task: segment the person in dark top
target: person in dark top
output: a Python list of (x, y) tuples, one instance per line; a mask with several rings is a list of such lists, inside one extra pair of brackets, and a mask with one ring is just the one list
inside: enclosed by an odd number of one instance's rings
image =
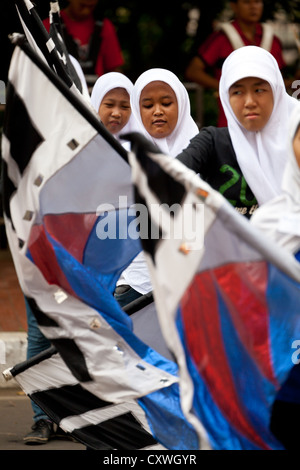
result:
[(221, 128), (211, 126), (203, 128), (191, 141), (188, 147), (175, 157), (197, 173), (215, 189), (219, 191), (242, 215), (250, 218), (257, 207), (271, 199), (280, 193), (282, 173), (286, 160), (286, 141), (288, 118), (292, 109), (298, 105), (298, 101), (287, 94), (277, 62), (269, 52), (256, 46), (246, 46), (231, 53), (223, 65), (220, 83), (220, 95), (229, 127)]
[(241, 214), (250, 217), (257, 206), (257, 201), (253, 193), (247, 183), (240, 169), (230, 137), (229, 133), (227, 128), (218, 128), (211, 126), (202, 129), (197, 136), (193, 138), (188, 148), (183, 151), (177, 158), (197, 173), (215, 189), (219, 191)]

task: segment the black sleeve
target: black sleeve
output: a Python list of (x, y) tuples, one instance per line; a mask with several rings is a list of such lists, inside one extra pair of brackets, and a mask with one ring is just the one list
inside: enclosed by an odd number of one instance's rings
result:
[(210, 128), (202, 128), (198, 134), (192, 139), (188, 147), (181, 152), (176, 158), (183, 163), (189, 168), (198, 173), (202, 174), (206, 169), (211, 156), (214, 150), (213, 134)]

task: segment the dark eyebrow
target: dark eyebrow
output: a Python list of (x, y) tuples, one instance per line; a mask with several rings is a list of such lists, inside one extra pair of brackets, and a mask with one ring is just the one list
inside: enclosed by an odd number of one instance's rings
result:
[[(160, 99), (175, 99), (171, 96), (173, 95), (167, 95), (160, 97)], [(140, 101), (144, 102), (147, 101), (152, 101), (152, 98), (146, 98), (148, 97), (144, 98)]]
[(259, 80), (259, 81), (254, 83), (254, 86), (266, 85), (270, 85), (269, 82), (268, 82), (265, 80)]
[(242, 85), (238, 83), (234, 83), (234, 84), (230, 86), (229, 90), (234, 88), (238, 88), (242, 87)]

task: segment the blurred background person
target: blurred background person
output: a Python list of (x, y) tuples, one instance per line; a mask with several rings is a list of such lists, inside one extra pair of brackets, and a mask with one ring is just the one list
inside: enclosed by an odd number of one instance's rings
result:
[[(68, 0), (66, 7), (61, 9), (60, 13), (62, 26), (63, 38), (69, 53), (77, 59), (87, 79), (88, 85), (93, 85), (98, 77), (108, 72), (117, 71), (121, 71), (124, 64), (124, 59), (116, 30), (112, 22), (107, 18), (97, 19), (96, 10), (100, 0)], [(49, 32), (49, 18), (45, 18), (43, 22)]]
[[(197, 83), (207, 89), (213, 90), (218, 102), (218, 112), (217, 123), (218, 127), (222, 127), (227, 126), (226, 118), (219, 99), (219, 81), (221, 74), (221, 69), (225, 60), (234, 49), (248, 45), (253, 45), (261, 47), (267, 50), (274, 56), (283, 75), (286, 68), (286, 64), (282, 52), (282, 45), (280, 39), (275, 35), (271, 24), (261, 23), (264, 9), (264, 4), (263, 0), (232, 0), (229, 4), (234, 16), (233, 21), (221, 22), (217, 24), (215, 29), (198, 48), (197, 53), (190, 61), (185, 71), (185, 76), (188, 81)], [(287, 87), (291, 85), (292, 79), (286, 82)]]

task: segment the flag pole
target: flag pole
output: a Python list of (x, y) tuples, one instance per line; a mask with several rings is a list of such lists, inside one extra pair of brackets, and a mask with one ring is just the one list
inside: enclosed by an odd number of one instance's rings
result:
[(125, 313), (130, 316), (153, 302), (154, 300), (153, 293), (152, 291), (150, 292), (145, 294), (134, 300), (122, 308)]
[(27, 360), (21, 362), (12, 367), (5, 370), (2, 373), (2, 374), (7, 382), (8, 381), (15, 377), (29, 368), (37, 364), (46, 359), (48, 359), (57, 353), (56, 347), (52, 346), (47, 349)]

